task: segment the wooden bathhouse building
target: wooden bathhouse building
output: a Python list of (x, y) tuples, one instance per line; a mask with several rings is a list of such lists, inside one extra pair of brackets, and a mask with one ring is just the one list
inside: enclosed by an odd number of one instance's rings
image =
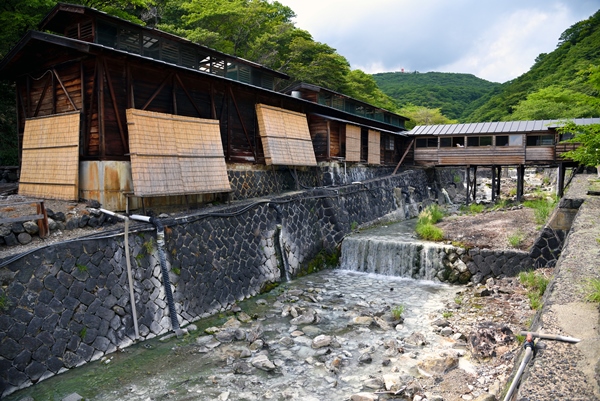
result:
[(141, 26), (80, 5), (58, 4), (39, 25), (39, 31), (29, 31), (0, 63), (0, 77), (15, 81), (21, 170), (19, 193), (44, 198), (97, 200), (107, 208), (123, 211), (128, 195), (134, 208), (141, 198), (151, 202), (180, 202), (183, 196), (192, 196), (197, 201), (211, 200), (213, 195), (232, 191), (227, 172), (237, 169), (277, 169), (271, 166), (300, 166), (309, 171), (324, 163), (338, 161), (376, 165), (396, 165), (406, 145), (404, 117), (322, 88), (301, 84), (285, 93), (273, 90), (284, 85), (288, 76), (255, 63), (217, 51), (156, 29)]

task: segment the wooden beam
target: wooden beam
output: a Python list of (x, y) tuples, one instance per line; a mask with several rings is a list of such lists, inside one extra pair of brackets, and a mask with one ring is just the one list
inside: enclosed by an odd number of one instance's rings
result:
[(415, 140), (414, 137), (409, 144), (403, 155), (395, 168), (392, 174), (393, 175), (395, 175), (401, 164), (405, 158), (412, 147), (413, 144)]
[[(201, 112), (194, 100), (186, 88), (178, 74), (175, 74), (175, 79), (176, 77), (177, 81), (188, 98), (190, 102), (198, 114), (198, 115), (201, 119), (203, 117)], [(212, 101), (212, 83), (211, 85), (211, 103)], [(214, 116), (213, 119), (215, 118)]]
[(99, 145), (99, 153), (101, 157), (105, 157), (105, 125), (104, 92), (104, 78), (103, 63), (99, 62), (97, 66), (98, 91), (98, 123)]
[(157, 89), (151, 96), (141, 109), (141, 110), (145, 110), (162, 90), (166, 84), (170, 80), (173, 73), (167, 75), (160, 85)]
[[(98, 59), (94, 64), (94, 71), (92, 75), (91, 74), (92, 80), (92, 87), (90, 93), (89, 106), (89, 110), (86, 117), (87, 123), (86, 132), (84, 136), (84, 146), (85, 148), (84, 153), (89, 154), (90, 149), (89, 148), (89, 140), (91, 133), (92, 120), (94, 111), (94, 102), (95, 96), (94, 96), (96, 89), (97, 84), (98, 68)], [(81, 85), (86, 85), (83, 81)]]
[(330, 161), (331, 159), (331, 135), (330, 124), (330, 120), (328, 120), (326, 121), (327, 131), (327, 154), (326, 152), (327, 161)]
[[(39, 99), (37, 104), (36, 109), (32, 117), (37, 117), (44, 98), (45, 98), (46, 93), (50, 85), (51, 80), (49, 78), (46, 82)], [(31, 94), (28, 94), (28, 98), (30, 95)]]
[(501, 182), (502, 166), (498, 166), (497, 181), (497, 183), (496, 194), (499, 199), (501, 192)]
[(491, 169), (492, 171), (492, 175), (491, 194), (491, 201), (494, 202), (496, 198), (496, 166), (493, 165)]
[(470, 197), (470, 165), (467, 165), (466, 170), (466, 203), (467, 207), (469, 205)]
[(104, 67), (104, 71), (111, 99), (113, 106), (122, 143), (125, 153), (129, 153), (128, 148), (128, 144), (126, 139), (124, 130), (119, 111), (119, 109), (116, 98), (114, 89), (112, 83), (112, 81), (106, 60), (107, 59), (103, 59)]
[(476, 164), (473, 168), (473, 190), (472, 194), (474, 203), (476, 201), (477, 181), (477, 166)]
[(564, 190), (565, 168), (564, 163), (559, 163), (558, 168), (557, 181), (557, 185), (556, 189), (558, 197), (562, 198), (564, 194)]
[(64, 85), (57, 72), (55, 69), (52, 69), (52, 73), (53, 73), (70, 103), (73, 108), (74, 111), (78, 111), (80, 109), (78, 109), (73, 101)]
[(172, 108), (172, 114), (177, 115), (178, 113), (177, 103), (176, 92), (176, 81), (175, 76), (178, 74), (174, 73), (172, 78), (171, 87)]

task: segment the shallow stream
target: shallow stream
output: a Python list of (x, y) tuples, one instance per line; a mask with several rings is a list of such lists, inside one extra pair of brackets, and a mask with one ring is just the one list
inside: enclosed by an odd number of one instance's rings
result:
[[(59, 400), (74, 392), (90, 400), (348, 400), (352, 394), (362, 391), (377, 391), (366, 385), (386, 373), (415, 376), (417, 361), (450, 345), (431, 328), (431, 321), (439, 317), (446, 303), (453, 299), (458, 287), (426, 281), (341, 270), (326, 270), (281, 285), (269, 293), (243, 302), (238, 305), (243, 312), (252, 317), (251, 321), (239, 324), (233, 312), (194, 322), (198, 329), (182, 339), (172, 338), (163, 342), (156, 339), (140, 343), (95, 362), (56, 376), (9, 396), (7, 400), (20, 400), (29, 395), (34, 400)], [(218, 335), (208, 337), (204, 330), (212, 326), (221, 326), (228, 320), (246, 335), (241, 341), (217, 341)], [(389, 323), (389, 327), (353, 324), (354, 317), (379, 317)], [(411, 346), (401, 341), (415, 332), (421, 332), (428, 343), (423, 346)], [(325, 347), (314, 348), (313, 339), (322, 334), (330, 336), (334, 340)], [(294, 311), (301, 316), (313, 315), (316, 321), (306, 324), (293, 324)], [(404, 307), (402, 324), (393, 321), (392, 310), (400, 306)], [(405, 353), (399, 353), (388, 343), (392, 338), (404, 345)], [(270, 362), (261, 366), (258, 360)]]

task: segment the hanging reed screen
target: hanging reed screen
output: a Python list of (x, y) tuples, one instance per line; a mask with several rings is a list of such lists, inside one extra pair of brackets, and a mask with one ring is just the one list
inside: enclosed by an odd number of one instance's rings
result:
[(220, 133), (219, 121), (180, 116), (134, 109), (127, 109), (127, 116), (133, 185), (135, 196), (159, 196), (227, 192), (231, 191), (227, 173)]
[(346, 151), (345, 160), (351, 162), (360, 162), (361, 146), (361, 128), (358, 126), (347, 124), (346, 127)]
[(79, 148), (80, 116), (79, 112), (30, 119), (26, 120), (23, 139), (22, 154), (22, 162), (19, 189), (19, 194), (39, 198), (69, 200), (78, 200)]
[(368, 133), (368, 161), (367, 159), (368, 164), (377, 165), (381, 164), (380, 153), (381, 144), (380, 141), (380, 132), (375, 130), (369, 130)]
[(313, 146), (307, 120), (305, 114), (295, 112), (262, 104), (257, 104), (256, 106), (260, 135), (262, 140), (266, 165), (314, 166), (317, 165)]

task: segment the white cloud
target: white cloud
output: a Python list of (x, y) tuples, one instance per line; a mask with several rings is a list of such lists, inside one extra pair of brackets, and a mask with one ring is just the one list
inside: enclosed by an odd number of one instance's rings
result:
[(327, 43), (348, 59), (353, 68), (359, 68), (369, 73), (401, 70), (426, 72), (439, 71), (469, 73), (491, 81), (502, 82), (515, 78), (528, 70), (539, 53), (551, 52), (555, 47), (561, 33), (574, 23), (592, 15), (598, 9), (598, 0), (504, 0), (500, 2), (475, 0), (371, 0), (367, 2), (355, 0), (278, 0), (283, 4), (290, 6), (297, 14), (296, 26), (309, 31), (317, 41)]

